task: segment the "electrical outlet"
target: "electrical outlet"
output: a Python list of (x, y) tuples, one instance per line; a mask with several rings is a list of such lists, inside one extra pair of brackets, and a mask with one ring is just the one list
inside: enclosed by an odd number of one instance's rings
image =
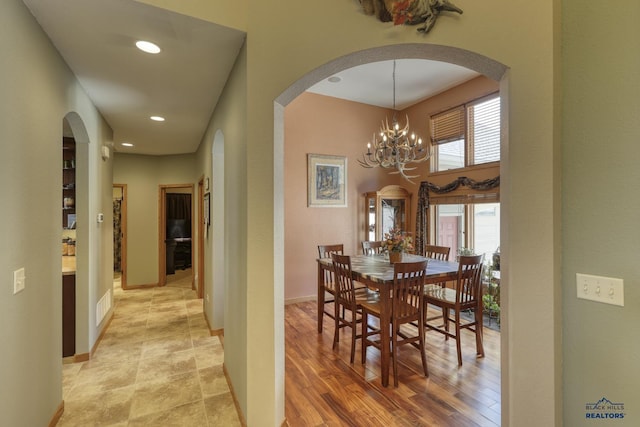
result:
[(613, 278), (576, 273), (577, 295), (578, 298), (614, 305), (624, 306), (624, 293), (623, 280), (618, 278)]
[(13, 291), (14, 295), (24, 290), (25, 286), (26, 279), (25, 276), (25, 268), (21, 268), (13, 272)]
[(209, 295), (207, 292), (206, 297), (206, 302), (209, 303)]

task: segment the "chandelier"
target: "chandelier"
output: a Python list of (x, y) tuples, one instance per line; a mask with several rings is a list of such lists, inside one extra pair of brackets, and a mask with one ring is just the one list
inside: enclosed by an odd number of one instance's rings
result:
[(367, 153), (363, 155), (362, 160), (357, 159), (361, 166), (368, 168), (381, 167), (387, 169), (396, 169), (389, 174), (399, 174), (409, 182), (420, 175), (407, 175), (406, 172), (417, 168), (406, 166), (423, 162), (430, 158), (430, 153), (423, 145), (422, 139), (409, 132), (409, 120), (407, 114), (405, 126), (401, 128), (396, 116), (396, 86), (395, 81), (396, 63), (394, 59), (393, 66), (393, 115), (390, 127), (387, 118), (383, 121), (378, 135), (374, 134), (371, 142), (367, 143)]

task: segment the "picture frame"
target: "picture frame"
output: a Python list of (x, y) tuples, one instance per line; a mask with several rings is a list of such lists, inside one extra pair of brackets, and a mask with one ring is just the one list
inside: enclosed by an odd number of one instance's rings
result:
[(308, 207), (347, 207), (347, 158), (343, 156), (316, 154), (307, 154), (308, 172)]

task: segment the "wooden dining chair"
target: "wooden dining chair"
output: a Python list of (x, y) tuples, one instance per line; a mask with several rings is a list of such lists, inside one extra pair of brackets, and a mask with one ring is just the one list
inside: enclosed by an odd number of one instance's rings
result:
[[(320, 326), (318, 332), (321, 334), (324, 315), (328, 316), (329, 318), (334, 319), (334, 310), (326, 308), (328, 303), (329, 304), (335, 303), (335, 281), (333, 269), (324, 269), (321, 281), (322, 290), (325, 294), (324, 303), (324, 307), (322, 311), (318, 310), (318, 323)], [(335, 253), (339, 254), (343, 254), (344, 250), (343, 244), (332, 244), (328, 245), (318, 245), (318, 258), (331, 258), (331, 255)], [(331, 297), (326, 297), (328, 293)]]
[(362, 241), (362, 249), (363, 255), (370, 255), (379, 254), (383, 252), (383, 242), (381, 241)]
[(447, 261), (449, 260), (450, 252), (451, 247), (432, 245), (427, 244), (425, 248), (425, 257), (440, 260)]
[(335, 275), (335, 293), (336, 303), (334, 309), (335, 328), (334, 332), (333, 349), (337, 348), (339, 341), (339, 333), (342, 328), (351, 328), (351, 344), (350, 363), (354, 363), (356, 340), (362, 337), (362, 328), (359, 334), (357, 325), (362, 322), (362, 303), (372, 303), (378, 299), (378, 294), (365, 288), (356, 288), (351, 266), (351, 257), (347, 255), (341, 255), (334, 252), (331, 256)]
[[(476, 340), (476, 350), (478, 356), (484, 356), (483, 339), (482, 286), (483, 255), (476, 256), (460, 256), (459, 265), (455, 289), (445, 288), (433, 288), (425, 292), (424, 305), (425, 314), (428, 305), (439, 307), (442, 311), (441, 315), (430, 317), (426, 317), (424, 326), (427, 330), (431, 330), (444, 334), (447, 340), (450, 336), (456, 340), (458, 365), (462, 366), (461, 340), (461, 330), (467, 329), (475, 333)], [(461, 311), (470, 310), (474, 312), (474, 320), (466, 321), (461, 318)], [(454, 332), (450, 332), (449, 322), (454, 322)], [(436, 320), (444, 324), (433, 324)]]
[[(398, 346), (409, 344), (420, 351), (424, 374), (428, 377), (428, 370), (425, 349), (425, 334), (423, 310), (424, 306), (424, 285), (427, 266), (427, 260), (415, 262), (399, 263), (394, 263), (394, 281), (391, 299), (391, 334), (390, 341), (394, 380), (394, 385), (398, 387)], [(362, 309), (362, 364), (366, 362), (366, 350), (370, 345), (380, 349), (380, 340), (374, 340), (370, 338), (379, 334), (379, 329), (369, 328), (368, 323), (369, 314), (380, 318), (381, 308), (380, 303), (376, 301), (372, 302), (366, 301), (361, 303)], [(406, 330), (401, 330), (401, 325), (417, 323), (417, 335), (409, 335)]]
[[(449, 261), (450, 251), (451, 248), (446, 246), (431, 245), (427, 244), (425, 247), (425, 256), (428, 258), (445, 261)], [(439, 282), (437, 283), (433, 283), (425, 286), (425, 291), (429, 291), (434, 287), (445, 287), (447, 282)]]

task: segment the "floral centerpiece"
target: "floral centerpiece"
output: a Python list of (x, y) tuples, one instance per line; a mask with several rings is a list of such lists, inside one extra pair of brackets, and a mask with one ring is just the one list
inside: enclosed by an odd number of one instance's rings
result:
[(412, 238), (403, 231), (395, 229), (391, 229), (386, 233), (384, 234), (383, 247), (384, 249), (389, 255), (390, 262), (399, 262), (401, 259), (401, 253), (413, 250)]

